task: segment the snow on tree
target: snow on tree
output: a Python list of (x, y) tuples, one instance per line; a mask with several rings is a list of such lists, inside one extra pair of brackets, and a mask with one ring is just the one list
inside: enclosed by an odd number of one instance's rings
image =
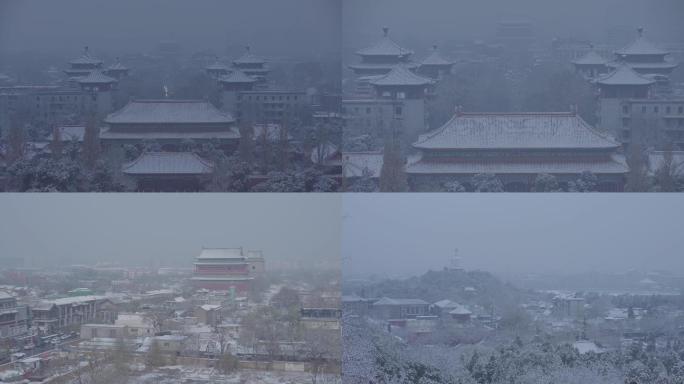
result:
[(473, 176), (471, 182), (474, 188), (474, 192), (504, 192), (503, 183), (495, 176), (497, 175), (481, 173)]

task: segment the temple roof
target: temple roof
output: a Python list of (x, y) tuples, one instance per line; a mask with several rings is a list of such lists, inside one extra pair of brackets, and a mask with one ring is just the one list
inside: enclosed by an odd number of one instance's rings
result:
[(109, 66), (107, 68), (108, 71), (125, 71), (129, 70), (129, 68), (125, 66), (117, 59), (117, 61)]
[(82, 65), (99, 65), (103, 63), (103, 61), (90, 55), (87, 45), (84, 49), (84, 51), (83, 55), (77, 58), (70, 61), (69, 64)]
[(208, 174), (213, 172), (214, 165), (208, 161), (203, 159), (194, 153), (188, 152), (145, 152), (132, 162), (123, 165), (122, 170), (123, 174), (136, 175), (167, 174), (187, 174), (191, 175), (202, 174)]
[(616, 154), (606, 157), (588, 157), (584, 156), (568, 157), (555, 157), (544, 160), (532, 157), (526, 158), (479, 158), (471, 159), (467, 158), (459, 159), (454, 158), (448, 159), (423, 159), (407, 165), (406, 172), (410, 174), (478, 174), (482, 173), (495, 174), (580, 174), (587, 171), (597, 174), (624, 174), (630, 171), (624, 156)]
[(622, 63), (612, 72), (602, 76), (596, 79), (595, 82), (600, 85), (649, 85), (654, 83), (654, 80), (644, 77), (636, 72), (626, 64)]
[(404, 66), (398, 65), (393, 68), (390, 72), (383, 76), (370, 81), (369, 83), (376, 86), (413, 86), (428, 85), (433, 83), (433, 80), (427, 78), (416, 74), (412, 72)]
[(620, 55), (666, 55), (670, 53), (660, 48), (659, 48), (648, 40), (643, 36), (643, 29), (639, 27), (638, 31), (639, 35), (637, 39), (627, 46), (615, 52), (615, 54)]
[(421, 62), (421, 65), (436, 66), (449, 66), (455, 64), (451, 61), (446, 59), (442, 56), (438, 50), (436, 45), (433, 45), (433, 49), (431, 53)]
[(232, 84), (241, 83), (253, 83), (257, 81), (256, 79), (247, 75), (242, 71), (238, 70), (232, 70), (232, 72), (219, 78), (219, 82), (224, 83), (234, 83)]
[(375, 305), (429, 305), (429, 303), (421, 299), (396, 299), (385, 297), (383, 297), (376, 302), (372, 304)]
[(592, 49), (585, 54), (581, 57), (577, 59), (572, 61), (573, 64), (578, 65), (606, 65), (607, 61), (606, 59), (599, 55), (596, 51)]
[(118, 80), (106, 75), (100, 71), (91, 71), (88, 75), (79, 77), (77, 81), (81, 84), (109, 84), (118, 82)]
[(412, 55), (413, 51), (403, 48), (388, 37), (389, 30), (386, 26), (383, 30), (383, 37), (372, 46), (357, 51), (357, 54), (363, 56), (398, 56), (402, 57)]
[(105, 119), (105, 123), (114, 124), (133, 124), (137, 123), (144, 124), (181, 124), (204, 123), (233, 123), (235, 120), (230, 114), (220, 111), (207, 101), (201, 100), (176, 100), (165, 99), (161, 100), (139, 100), (131, 101), (121, 109), (108, 115)]
[(232, 62), (236, 65), (245, 64), (264, 64), (266, 63), (265, 59), (262, 58), (251, 53), (250, 48), (249, 46), (246, 46), (246, 51), (242, 56)]
[(573, 113), (458, 113), (440, 128), (420, 136), (417, 142), (413, 144), (414, 148), (439, 150), (460, 149), (591, 149), (616, 148), (620, 145), (611, 138), (600, 133), (591, 127), (580, 117)]
[(205, 69), (209, 71), (223, 71), (228, 72), (232, 70), (225, 64), (221, 62), (217, 59), (215, 62), (207, 66)]

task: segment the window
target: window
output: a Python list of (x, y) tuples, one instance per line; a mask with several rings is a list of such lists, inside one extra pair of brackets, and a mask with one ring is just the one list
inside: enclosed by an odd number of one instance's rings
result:
[(623, 105), (623, 114), (628, 114), (629, 112), (629, 106), (627, 105)]
[(683, 114), (684, 112), (684, 106), (679, 106), (678, 109), (678, 114)]
[(641, 108), (641, 112), (645, 114), (647, 112), (647, 108), (646, 106), (642, 106)]
[(672, 107), (668, 106), (666, 108), (666, 114), (670, 114), (671, 112), (671, 108)]
[(658, 112), (659, 114), (659, 108), (658, 106), (654, 106), (653, 111), (653, 112), (657, 114)]
[(368, 107), (366, 109), (366, 114), (370, 114), (371, 113), (371, 109), (372, 108)]
[(395, 106), (395, 114), (397, 115), (401, 115), (402, 113), (402, 108), (401, 106), (397, 106), (396, 108)]

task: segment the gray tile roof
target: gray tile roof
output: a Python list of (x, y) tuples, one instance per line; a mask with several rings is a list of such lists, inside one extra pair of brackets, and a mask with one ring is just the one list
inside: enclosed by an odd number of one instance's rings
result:
[(240, 248), (203, 248), (197, 259), (213, 259), (236, 258), (244, 258), (244, 253), (243, 248), (239, 247)]
[(543, 113), (458, 113), (440, 128), (420, 136), (413, 146), (420, 149), (581, 149), (617, 148), (620, 144), (608, 136), (598, 132), (591, 127), (580, 117), (573, 113)]
[(654, 83), (654, 80), (644, 77), (636, 72), (626, 64), (622, 63), (612, 72), (598, 78), (594, 81), (600, 85), (649, 85)]
[(109, 84), (118, 82), (118, 80), (106, 75), (100, 71), (91, 71), (87, 76), (79, 77), (77, 81), (82, 84)]
[(145, 152), (132, 162), (123, 165), (122, 172), (129, 175), (149, 175), (160, 174), (189, 175), (208, 174), (212, 172), (214, 167), (212, 163), (199, 157), (197, 154), (189, 152)]
[(593, 50), (591, 50), (581, 57), (577, 59), (572, 61), (573, 64), (580, 65), (605, 65), (608, 61)]
[(428, 85), (434, 83), (432, 80), (414, 73), (404, 66), (398, 65), (391, 70), (390, 72), (383, 76), (369, 81), (370, 84), (378, 86), (415, 86)]
[(625, 47), (615, 52), (618, 55), (665, 55), (670, 53), (658, 47), (644, 37), (640, 28), (639, 30), (639, 37), (634, 41)]
[(446, 66), (455, 64), (451, 61), (446, 59), (442, 56), (438, 50), (435, 44), (432, 51), (421, 63), (421, 65), (436, 66)]
[(246, 51), (242, 56), (232, 62), (236, 65), (247, 64), (264, 64), (266, 63), (265, 59), (262, 58), (251, 53), (250, 46), (246, 46)]
[(256, 79), (247, 75), (241, 70), (233, 70), (228, 74), (220, 77), (218, 82), (225, 83), (253, 83), (257, 81)]
[(103, 61), (90, 55), (88, 48), (89, 47), (85, 47), (83, 55), (77, 58), (70, 61), (69, 64), (84, 65), (99, 65), (103, 63)]
[(230, 114), (220, 111), (207, 101), (201, 100), (173, 100), (166, 99), (162, 100), (141, 100), (131, 101), (121, 109), (107, 116), (105, 122), (111, 124), (132, 124), (136, 123), (171, 124), (202, 123), (233, 123), (235, 120)]
[(423, 300), (419, 299), (395, 299), (384, 297), (372, 304), (375, 305), (429, 305), (429, 303)]
[(623, 155), (614, 154), (608, 157), (595, 158), (579, 156), (575, 158), (555, 158), (551, 160), (530, 158), (524, 159), (473, 159), (469, 160), (447, 159), (440, 161), (429, 159), (422, 159), (407, 165), (406, 172), (410, 174), (477, 174), (481, 173), (496, 174), (578, 174), (587, 171), (597, 174), (626, 174), (629, 170)]
[(389, 38), (388, 34), (389, 30), (386, 27), (382, 29), (384, 33), (382, 38), (372, 46), (357, 51), (357, 54), (363, 56), (395, 56), (402, 57), (412, 55), (413, 51), (403, 48), (391, 39)]

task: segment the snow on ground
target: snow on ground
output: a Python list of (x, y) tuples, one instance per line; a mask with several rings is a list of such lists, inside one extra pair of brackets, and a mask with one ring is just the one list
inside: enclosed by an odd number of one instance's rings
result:
[[(132, 384), (150, 384), (155, 383), (166, 384), (182, 382), (223, 383), (231, 384), (252, 383), (275, 384), (293, 384), (306, 382), (310, 382), (311, 378), (310, 374), (298, 372), (274, 372), (245, 370), (228, 375), (221, 375), (211, 368), (188, 367), (182, 366), (167, 366), (148, 372), (130, 378), (128, 382)], [(319, 382), (328, 383), (341, 383), (339, 376), (327, 375)]]

